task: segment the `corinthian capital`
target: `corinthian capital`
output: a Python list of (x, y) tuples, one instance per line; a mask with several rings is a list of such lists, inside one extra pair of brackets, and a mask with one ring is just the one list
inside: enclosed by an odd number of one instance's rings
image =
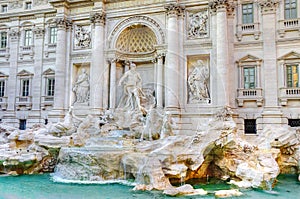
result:
[(227, 8), (228, 4), (228, 0), (210, 0), (209, 5), (210, 9), (213, 11), (215, 11), (221, 8)]
[(185, 6), (180, 4), (171, 3), (164, 6), (165, 10), (166, 8), (167, 15), (171, 17), (172, 16), (180, 16), (184, 15)]
[(90, 17), (91, 22), (95, 24), (96, 25), (103, 25), (105, 24), (106, 16), (105, 12), (94, 12), (96, 13), (92, 13)]
[(260, 2), (259, 0), (259, 5), (261, 6), (261, 10), (264, 14), (266, 12), (270, 12), (275, 11), (278, 4), (278, 0), (261, 0)]
[(58, 18), (57, 17), (56, 22), (58, 29), (67, 29), (71, 27), (72, 25), (72, 23), (70, 19), (67, 19), (63, 17), (64, 18)]

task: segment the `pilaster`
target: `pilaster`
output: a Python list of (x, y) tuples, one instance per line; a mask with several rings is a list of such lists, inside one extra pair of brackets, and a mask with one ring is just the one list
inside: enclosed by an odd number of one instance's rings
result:
[(264, 64), (263, 69), (264, 79), (263, 86), (264, 90), (265, 104), (263, 114), (262, 112), (263, 118), (263, 124), (282, 124), (282, 113), (279, 108), (278, 95), (278, 80), (277, 67), (276, 36), (276, 22), (277, 24), (276, 12), (278, 1), (276, 0), (263, 0), (259, 2), (262, 14), (262, 26), (263, 38)]
[(34, 36), (34, 73), (32, 85), (32, 110), (35, 111), (40, 110), (41, 100), (41, 95), (42, 75), (43, 56), (44, 38), (44, 34), (45, 32), (44, 27), (37, 27), (33, 30)]
[(17, 69), (18, 63), (19, 39), (20, 33), (18, 28), (14, 28), (9, 32), (10, 44), (10, 56), (9, 61), (10, 65), (9, 74), (8, 80), (7, 91), (8, 100), (7, 111), (12, 111), (12, 113), (15, 109), (16, 95), (17, 95), (16, 90), (17, 92)]

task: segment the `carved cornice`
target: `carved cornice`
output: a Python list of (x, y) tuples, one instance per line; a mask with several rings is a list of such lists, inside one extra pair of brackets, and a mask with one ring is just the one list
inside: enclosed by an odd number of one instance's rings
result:
[(56, 24), (59, 30), (60, 29), (70, 29), (68, 28), (72, 27), (72, 23), (70, 19), (62, 18), (57, 18), (56, 20)]
[(164, 6), (164, 7), (166, 10), (167, 16), (171, 17), (180, 16), (184, 16), (185, 6), (181, 4), (177, 4), (171, 3)]
[(262, 0), (258, 2), (260, 3), (259, 4), (261, 7), (261, 11), (264, 13), (276, 11), (276, 8), (278, 4), (278, 0)]
[(35, 28), (33, 31), (37, 39), (38, 38), (42, 38), (43, 37), (45, 32), (44, 28)]
[(90, 17), (91, 22), (95, 24), (96, 25), (105, 25), (106, 17), (106, 13), (104, 12), (94, 12), (96, 13), (92, 13)]

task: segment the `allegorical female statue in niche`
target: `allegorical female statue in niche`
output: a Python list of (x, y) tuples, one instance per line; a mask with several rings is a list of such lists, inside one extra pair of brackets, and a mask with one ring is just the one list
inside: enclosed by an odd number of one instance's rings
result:
[(192, 72), (190, 74), (188, 78), (188, 85), (190, 90), (189, 94), (190, 94), (189, 102), (194, 103), (200, 102), (206, 99), (209, 99), (210, 97), (208, 86), (209, 80), (209, 70), (207, 66), (205, 66), (202, 60), (198, 60), (196, 65)]
[(87, 103), (89, 99), (89, 88), (90, 90), (89, 75), (87, 73), (85, 68), (83, 68), (81, 69), (81, 73), (82, 74), (78, 75), (77, 79), (73, 88), (74, 93), (75, 91), (76, 98), (75, 103)]

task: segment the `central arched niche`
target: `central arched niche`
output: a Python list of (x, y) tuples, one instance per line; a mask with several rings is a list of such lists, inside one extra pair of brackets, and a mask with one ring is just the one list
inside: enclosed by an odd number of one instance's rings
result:
[(155, 45), (157, 45), (157, 40), (154, 32), (148, 27), (144, 25), (140, 24), (135, 24), (137, 25), (132, 25), (124, 29), (119, 36), (116, 43), (116, 48), (119, 53), (124, 56), (130, 58), (130, 54), (134, 56), (132, 57), (137, 57), (133, 55), (139, 55), (143, 59), (142, 55), (147, 55), (152, 54), (155, 50)]
[[(126, 71), (129, 70), (129, 63), (134, 62), (137, 66), (136, 70), (140, 73), (142, 80), (143, 89), (152, 90), (155, 94), (155, 78), (156, 74), (154, 69), (154, 65), (153, 61), (155, 57), (156, 47), (157, 43), (157, 39), (155, 34), (150, 28), (145, 25), (141, 24), (135, 24), (126, 28), (120, 33), (118, 37), (115, 45), (116, 53), (118, 58), (117, 69), (117, 80), (119, 83), (119, 80)], [(117, 87), (117, 106), (119, 103), (120, 99), (123, 94), (123, 90), (122, 87)]]

